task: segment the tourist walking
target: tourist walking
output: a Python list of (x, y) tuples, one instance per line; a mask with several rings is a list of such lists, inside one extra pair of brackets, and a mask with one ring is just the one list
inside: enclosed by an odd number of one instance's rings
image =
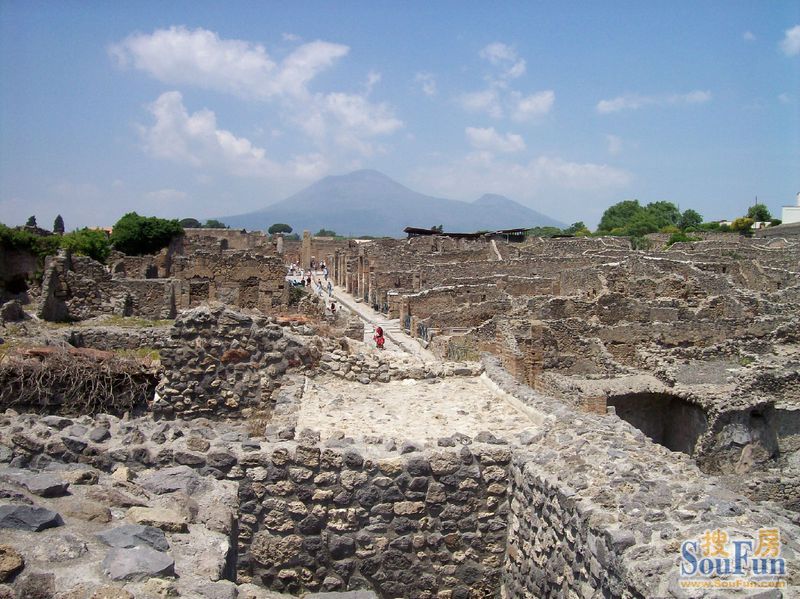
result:
[(385, 349), (384, 348), (385, 340), (383, 331), (382, 327), (378, 326), (375, 331), (373, 338), (376, 343), (376, 347), (381, 350)]
[(329, 297), (332, 297), (333, 287), (332, 283), (329, 279), (327, 287)]

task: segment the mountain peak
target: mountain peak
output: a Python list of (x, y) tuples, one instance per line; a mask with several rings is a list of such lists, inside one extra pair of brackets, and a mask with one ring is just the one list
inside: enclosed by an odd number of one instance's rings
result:
[(280, 202), (253, 213), (222, 218), (223, 222), (235, 228), (265, 229), (273, 223), (287, 223), (297, 231), (325, 228), (344, 235), (359, 234), (400, 236), (406, 226), (424, 227), (441, 224), (449, 231), (490, 230), (558, 224), (552, 219), (500, 195), (488, 194), (471, 203), (428, 196), (412, 190), (375, 169), (362, 169), (345, 174), (326, 177)]
[(474, 205), (485, 206), (500, 206), (517, 205), (518, 203), (507, 197), (497, 194), (493, 194), (487, 193), (482, 196), (473, 202)]

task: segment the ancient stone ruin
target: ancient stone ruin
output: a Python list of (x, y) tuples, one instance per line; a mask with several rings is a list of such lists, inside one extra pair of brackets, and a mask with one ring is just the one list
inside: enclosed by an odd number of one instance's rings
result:
[[(311, 239), (272, 245), (264, 236), (207, 230), (156, 257), (112, 259), (108, 268), (73, 255), (51, 259), (41, 290), (17, 307), (28, 317), (6, 322), (0, 399), (0, 596), (40, 597), (384, 597), (388, 598), (793, 596), (800, 582), (800, 356), (798, 330), (800, 244), (795, 241), (712, 236), (698, 242), (635, 252), (621, 239), (456, 240), (445, 236), (363, 242)], [(718, 530), (733, 538), (758, 538), (759, 530), (778, 531), (786, 571), (761, 577), (775, 588), (719, 590), (687, 586), (681, 572), (681, 543)], [(310, 265), (310, 259), (327, 262), (340, 308), (334, 315), (312, 289), (292, 304), (284, 264)], [(86, 373), (81, 384), (112, 386), (93, 403), (77, 403), (75, 372)], [(375, 325), (386, 329), (387, 349), (380, 352), (370, 341)], [(62, 313), (72, 322), (57, 327), (36, 318)], [(117, 392), (125, 401), (104, 401)]]

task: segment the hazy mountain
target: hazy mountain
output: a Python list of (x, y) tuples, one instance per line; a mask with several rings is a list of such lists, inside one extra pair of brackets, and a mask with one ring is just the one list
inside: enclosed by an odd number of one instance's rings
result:
[(563, 227), (561, 223), (502, 196), (488, 194), (471, 203), (428, 196), (411, 190), (377, 171), (371, 170), (359, 170), (346, 175), (326, 177), (284, 200), (254, 212), (218, 218), (231, 227), (252, 230), (265, 230), (274, 223), (287, 223), (300, 234), (305, 228), (313, 233), (322, 228), (332, 230), (342, 235), (365, 235), (402, 237), (404, 227), (411, 226), (426, 228), (441, 224), (449, 232), (463, 232), (552, 225)]

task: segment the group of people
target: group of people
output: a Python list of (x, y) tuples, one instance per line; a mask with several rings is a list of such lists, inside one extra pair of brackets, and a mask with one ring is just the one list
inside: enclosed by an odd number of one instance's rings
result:
[[(304, 286), (309, 287), (315, 284), (315, 291), (320, 297), (324, 297), (326, 290), (329, 300), (333, 295), (333, 284), (329, 277), (329, 271), (324, 261), (318, 263), (312, 258), (310, 264), (310, 269), (306, 271), (295, 263), (291, 264), (288, 270), (289, 276), (299, 276)], [(374, 329), (373, 339), (378, 349), (383, 350), (385, 345), (385, 338), (383, 328), (378, 326)], [(337, 310), (335, 302), (331, 301), (326, 307), (330, 314), (335, 317)], [(324, 280), (317, 277), (315, 281), (312, 275), (315, 271), (321, 271)], [(328, 284), (323, 288), (323, 280)]]

